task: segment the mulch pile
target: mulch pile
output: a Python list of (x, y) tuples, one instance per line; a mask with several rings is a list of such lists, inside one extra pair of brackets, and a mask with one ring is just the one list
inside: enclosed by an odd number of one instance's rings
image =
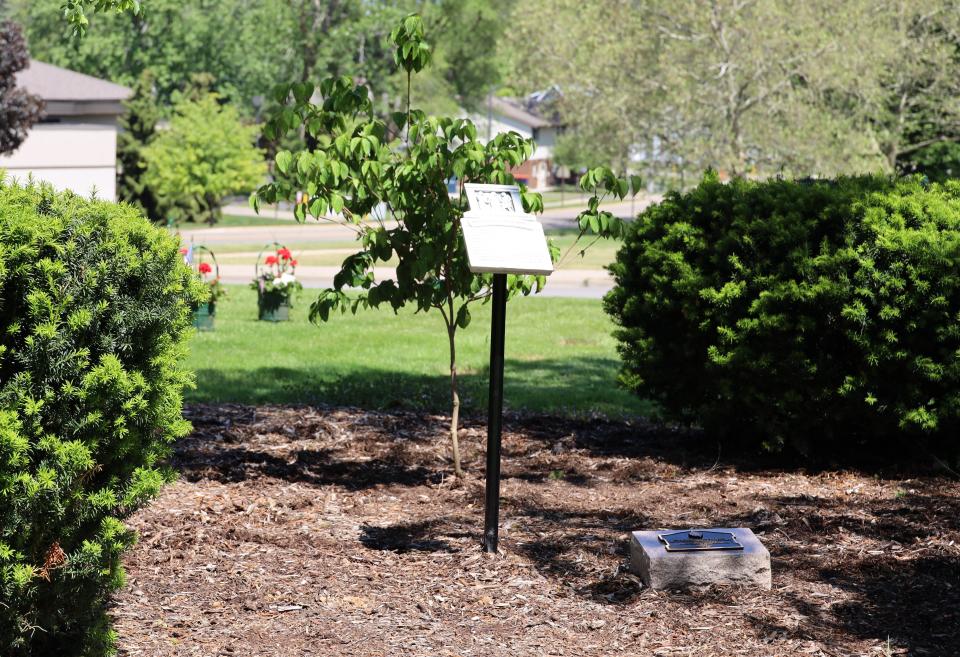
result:
[[(371, 413), (348, 409), (222, 406), (190, 407), (195, 433), (178, 445), (174, 462), (182, 478), (131, 520), (142, 540), (126, 559), (128, 582), (113, 606), (123, 656), (425, 656), (652, 655), (657, 656), (960, 655), (960, 482), (936, 473), (901, 475), (853, 471), (798, 472), (780, 469), (773, 462), (728, 460), (696, 435), (637, 424), (508, 416), (504, 441), (501, 555), (482, 554), (484, 424), (468, 421), (462, 435), (469, 477), (462, 483), (450, 478), (445, 418), (413, 413)], [(773, 554), (773, 591), (707, 587), (685, 591), (649, 591), (626, 569), (630, 529), (744, 525), (753, 528)]]

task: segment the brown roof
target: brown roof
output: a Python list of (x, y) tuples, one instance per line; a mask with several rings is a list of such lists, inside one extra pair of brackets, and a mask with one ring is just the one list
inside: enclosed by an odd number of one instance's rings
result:
[(39, 96), (46, 102), (48, 115), (102, 114), (119, 114), (123, 112), (122, 101), (130, 97), (132, 91), (127, 87), (94, 77), (32, 59), (28, 67), (16, 74), (18, 85), (32, 94)]
[(538, 128), (552, 125), (552, 122), (542, 117), (532, 113), (515, 102), (501, 97), (491, 96), (489, 100), (491, 109), (495, 112), (519, 122), (532, 128)]

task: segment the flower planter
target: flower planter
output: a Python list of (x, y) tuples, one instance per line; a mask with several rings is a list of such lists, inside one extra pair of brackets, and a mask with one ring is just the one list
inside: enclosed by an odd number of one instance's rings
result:
[(207, 287), (209, 291), (208, 301), (200, 305), (193, 310), (192, 321), (194, 327), (200, 331), (214, 331), (215, 310), (218, 299), (227, 294), (220, 281), (219, 272), (215, 254), (209, 249), (202, 245), (195, 245), (191, 242), (189, 248), (181, 248), (180, 252), (183, 256), (185, 262), (193, 268), (197, 276)]
[(271, 309), (269, 309), (260, 304), (259, 311), (259, 320), (262, 321), (278, 322), (285, 321), (289, 321), (290, 304), (284, 302), (279, 305)]
[(207, 303), (201, 305), (193, 311), (193, 326), (200, 331), (214, 331), (215, 305), (211, 303)]
[[(297, 263), (288, 249), (276, 242), (262, 249), (255, 265), (255, 277), (250, 286), (257, 291), (258, 320), (274, 322), (289, 321), (292, 297), (303, 288), (296, 279), (294, 273)], [(273, 251), (265, 256), (266, 251)]]

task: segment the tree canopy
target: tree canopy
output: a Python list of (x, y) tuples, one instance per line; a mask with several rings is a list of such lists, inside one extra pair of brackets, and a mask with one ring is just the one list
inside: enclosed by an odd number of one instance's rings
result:
[[(388, 36), (395, 22), (411, 11), (422, 11), (428, 28), (435, 34), (435, 67), (419, 80), (414, 92), (419, 104), (430, 110), (450, 110), (458, 105), (474, 105), (499, 81), (502, 68), (495, 46), (511, 4), (503, 0), (398, 0), (394, 2), (359, 0), (153, 0), (141, 3), (127, 0), (73, 0), (64, 8), (63, 0), (9, 0), (11, 14), (25, 25), (37, 59), (131, 86), (149, 69), (153, 74), (160, 104), (169, 104), (173, 95), (194, 74), (207, 73), (214, 77), (213, 89), (248, 114), (257, 112), (260, 100), (277, 83), (287, 81), (318, 81), (330, 75), (349, 75), (366, 84), (374, 95), (376, 110), (384, 116), (402, 106), (403, 80), (396, 75)], [(71, 28), (76, 32), (90, 31), (84, 39), (70, 35)], [(64, 10), (68, 12), (69, 26), (63, 22)]]
[(176, 219), (215, 222), (219, 218), (221, 202), (229, 194), (245, 194), (262, 182), (266, 172), (262, 152), (253, 145), (258, 128), (241, 124), (237, 110), (229, 105), (221, 105), (216, 94), (208, 93), (196, 100), (184, 99), (176, 105), (169, 127), (158, 132), (141, 152), (146, 166), (143, 180), (156, 196), (162, 212)]
[[(512, 63), (511, 84), (527, 90), (557, 84), (563, 93), (558, 109), (568, 127), (559, 151), (567, 161), (586, 162), (610, 159), (668, 181), (712, 167), (730, 175), (827, 175), (839, 172), (903, 169), (911, 153), (956, 138), (960, 76), (957, 0), (841, 0), (811, 0), (799, 4), (770, 0), (655, 0), (575, 2), (571, 0), (531, 0), (514, 17), (506, 42)], [(553, 17), (549, 35), (542, 30), (542, 15)], [(598, 66), (597, 61), (618, 62), (614, 65)], [(526, 61), (538, 61), (537, 67), (523, 66)]]

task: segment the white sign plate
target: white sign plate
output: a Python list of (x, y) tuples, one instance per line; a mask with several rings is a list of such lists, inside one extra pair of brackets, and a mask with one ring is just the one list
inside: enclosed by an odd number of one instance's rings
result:
[(471, 184), (464, 184), (471, 210), (463, 214), (462, 224), (471, 272), (480, 273), (497, 273), (547, 275), (554, 272), (543, 228), (535, 217), (523, 211), (518, 186)]

